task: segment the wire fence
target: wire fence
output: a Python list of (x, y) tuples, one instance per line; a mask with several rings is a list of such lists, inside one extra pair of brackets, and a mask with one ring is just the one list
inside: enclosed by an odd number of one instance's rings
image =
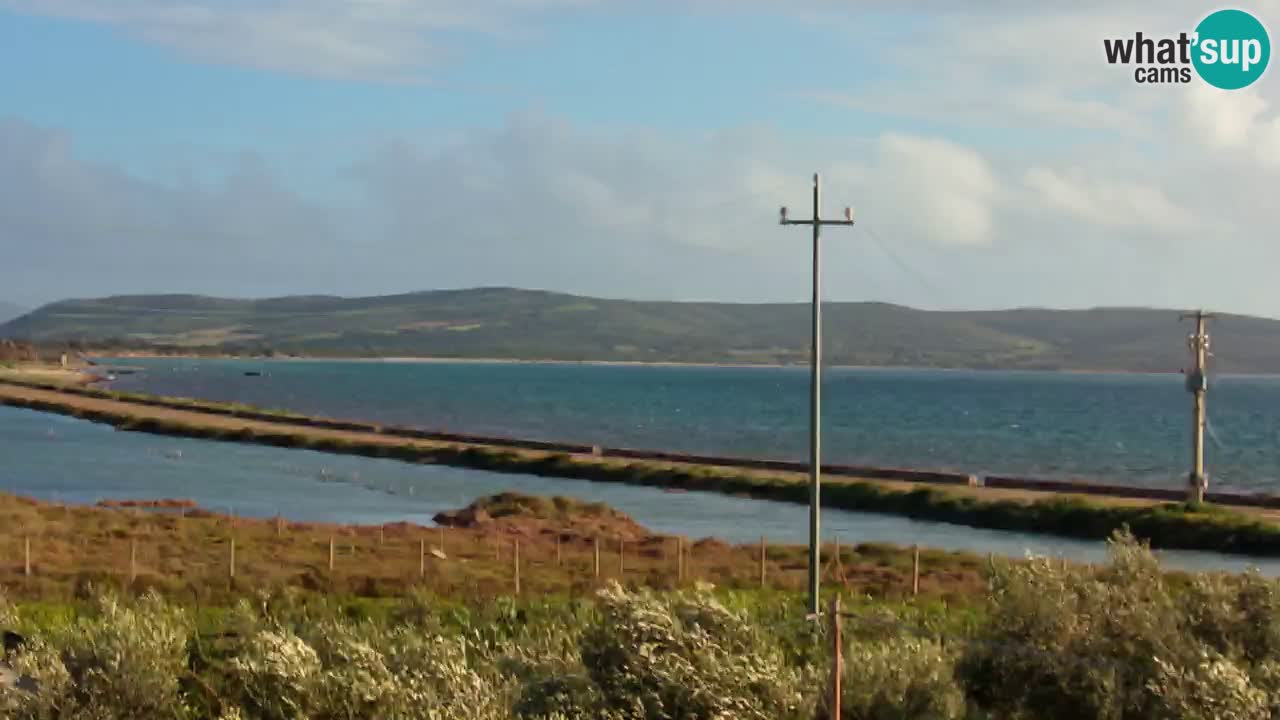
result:
[[(805, 546), (774, 543), (762, 536), (756, 543), (732, 545), (715, 540), (608, 530), (550, 529), (537, 523), (483, 524), (473, 527), (435, 527), (401, 523), (357, 526), (290, 522), (283, 518), (253, 519), (195, 509), (110, 509), (30, 502), (18, 515), (10, 513), (0, 534), (0, 583), (21, 596), (71, 595), (93, 585), (215, 595), (288, 585), (321, 591), (387, 596), (424, 588), (442, 592), (518, 594), (590, 589), (612, 579), (629, 586), (671, 589), (706, 582), (717, 586), (797, 591), (807, 586), (808, 558)], [(982, 587), (982, 558), (878, 544), (851, 545), (837, 539), (824, 545), (823, 583), (886, 598), (950, 592), (959, 584), (973, 590)]]

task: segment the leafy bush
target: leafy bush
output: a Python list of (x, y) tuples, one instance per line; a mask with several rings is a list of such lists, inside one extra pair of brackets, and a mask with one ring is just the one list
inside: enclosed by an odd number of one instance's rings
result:
[(96, 612), (54, 632), (47, 638), (32, 638), (14, 660), (14, 670), (35, 680), (38, 692), (15, 691), (7, 694), (10, 716), (16, 719), (61, 718), (128, 718), (140, 720), (181, 718), (187, 714), (179, 683), (186, 670), (189, 623), (183, 611), (150, 594), (134, 606), (126, 606), (113, 596), (100, 597)]
[(651, 719), (785, 718), (806, 716), (807, 701), (799, 671), (787, 666), (778, 647), (752, 628), (744, 613), (731, 611), (706, 592), (662, 598), (648, 591), (630, 592), (613, 583), (598, 594), (599, 620), (585, 632), (580, 645), (580, 665), (576, 670), (562, 667), (527, 682), (516, 708), (523, 717), (597, 717)]
[(469, 666), (460, 639), (428, 635), (409, 628), (385, 629), (370, 623), (351, 624), (330, 620), (310, 627), (307, 639), (283, 629), (260, 630), (230, 665), (240, 688), (240, 701), (251, 716), (271, 720), (381, 719), (420, 718), (426, 710), (433, 720), (506, 718), (506, 697), (499, 685)]
[(1269, 663), (1277, 660), (1277, 585), (1254, 576), (1196, 578), (1185, 591), (1178, 591), (1160, 572), (1154, 555), (1127, 533), (1119, 533), (1110, 543), (1111, 565), (1097, 572), (1061, 566), (1046, 559), (999, 566), (992, 577), (990, 621), (967, 645), (957, 670), (971, 698), (996, 716), (1054, 718), (1267, 717)]
[(896, 720), (902, 718), (945, 720), (964, 717), (966, 697), (954, 677), (954, 657), (936, 641), (916, 638), (899, 638), (893, 641), (869, 643), (854, 643), (846, 652), (844, 659), (844, 678), (842, 684), (842, 718), (846, 720)]

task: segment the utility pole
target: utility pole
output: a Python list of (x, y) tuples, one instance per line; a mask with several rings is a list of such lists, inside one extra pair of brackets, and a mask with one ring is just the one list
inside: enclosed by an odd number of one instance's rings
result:
[(820, 613), (819, 587), (820, 583), (820, 486), (821, 466), (820, 438), (821, 330), (821, 274), (820, 229), (823, 225), (853, 225), (852, 209), (846, 207), (843, 220), (823, 220), (820, 216), (820, 176), (815, 173), (813, 177), (813, 207), (811, 220), (790, 220), (786, 206), (780, 209), (780, 221), (782, 225), (812, 225), (812, 301), (810, 404), (810, 462), (809, 565), (808, 569), (809, 603), (810, 613), (816, 616)]
[(1192, 436), (1192, 464), (1189, 478), (1188, 501), (1195, 504), (1202, 503), (1208, 483), (1204, 470), (1204, 437), (1206, 422), (1205, 402), (1207, 391), (1206, 358), (1209, 353), (1210, 340), (1206, 330), (1206, 321), (1215, 315), (1199, 310), (1194, 313), (1183, 314), (1180, 319), (1196, 319), (1196, 332), (1188, 337), (1188, 346), (1193, 355), (1194, 365), (1192, 370), (1186, 374), (1186, 387), (1193, 395)]

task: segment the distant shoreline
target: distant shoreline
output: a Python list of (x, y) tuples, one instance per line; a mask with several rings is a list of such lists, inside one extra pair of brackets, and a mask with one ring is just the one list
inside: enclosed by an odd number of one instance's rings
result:
[[(617, 360), (588, 360), (418, 356), (361, 357), (357, 356), (271, 356), (172, 354), (132, 351), (125, 353), (85, 353), (90, 358), (211, 360), (233, 360), (263, 362), (345, 362), (411, 364), (491, 364), (514, 365), (569, 365), (712, 368), (737, 369), (761, 368), (784, 369), (809, 369), (809, 363), (765, 363)], [(868, 365), (824, 364), (823, 369), (837, 369), (887, 371), (901, 370), (947, 372), (1044, 373), (1086, 375), (1181, 375), (1181, 371), (1150, 371), (1117, 369), (1009, 368), (994, 367), (988, 368), (900, 365)], [(1265, 373), (1234, 373), (1229, 375), (1256, 377), (1269, 377), (1274, 375)]]

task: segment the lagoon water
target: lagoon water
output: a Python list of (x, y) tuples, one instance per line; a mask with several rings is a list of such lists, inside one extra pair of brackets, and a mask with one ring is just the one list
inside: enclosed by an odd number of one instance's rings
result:
[[(804, 543), (807, 538), (807, 509), (801, 505), (743, 499), (708, 493), (669, 494), (654, 488), (496, 473), (288, 449), (123, 432), (78, 419), (0, 406), (0, 490), (56, 501), (89, 504), (102, 499), (186, 497), (209, 509), (265, 518), (279, 513), (293, 520), (374, 523), (405, 520), (429, 526), (434, 513), (463, 506), (478, 496), (509, 490), (542, 495), (567, 495), (609, 503), (655, 531), (699, 537), (714, 536), (736, 542), (753, 542), (763, 535), (777, 542)], [(978, 529), (881, 515), (824, 510), (824, 536), (848, 543), (875, 541), (1020, 556), (1028, 552), (1096, 562), (1104, 557), (1103, 543)], [(1160, 554), (1174, 568), (1240, 570), (1256, 566), (1266, 574), (1280, 576), (1280, 559), (1234, 557), (1208, 553), (1169, 551)]]
[[(806, 368), (690, 367), (563, 364), (133, 359), (122, 361), (143, 371), (118, 378), (114, 388), (240, 402), (331, 416), (477, 433), (631, 447), (804, 460), (807, 454), (807, 372)], [(1189, 459), (1189, 398), (1179, 375), (1087, 374), (834, 368), (827, 371), (824, 386), (824, 459), (833, 462), (1083, 479), (1124, 484), (1182, 487)], [(1280, 492), (1280, 377), (1226, 377), (1210, 379), (1208, 465), (1212, 486), (1248, 492)], [(246, 377), (245, 371), (262, 371), (262, 377)]]

